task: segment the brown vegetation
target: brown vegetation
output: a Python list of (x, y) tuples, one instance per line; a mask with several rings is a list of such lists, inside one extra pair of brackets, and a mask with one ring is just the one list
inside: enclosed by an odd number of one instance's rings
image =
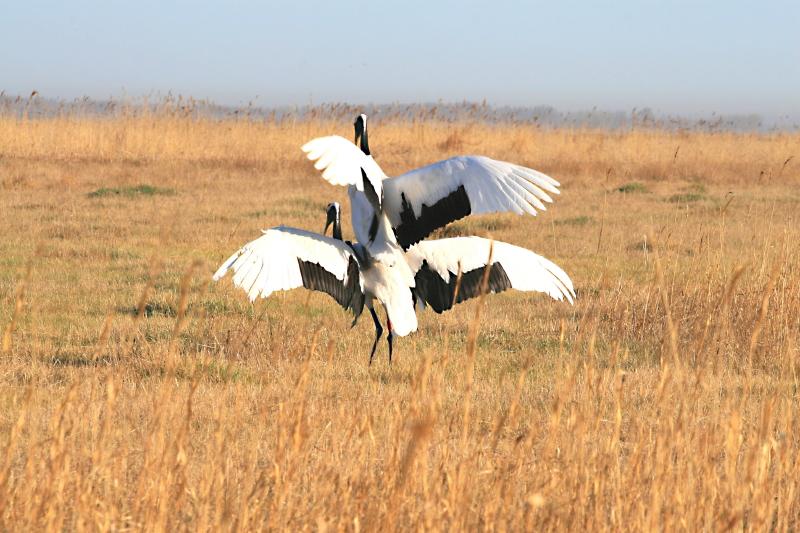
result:
[(321, 119), (282, 123), (195, 119), (159, 112), (141, 117), (25, 119), (0, 116), (0, 358), (0, 529), (248, 530), (265, 528), (406, 529), (797, 529), (800, 512), (800, 428), (797, 337), (800, 330), (800, 164), (800, 136), (686, 132), (545, 130), (525, 125), (372, 121), (375, 155), (389, 175), (458, 153), (479, 153), (532, 166), (562, 181), (563, 195), (539, 218), (496, 215), (460, 221), (442, 233), (487, 235), (533, 249), (559, 263), (574, 279), (579, 297), (574, 308), (538, 295), (502, 293), (460, 305), (446, 315), (422, 314), (419, 333), (397, 340), (394, 364), (387, 366), (384, 345), (371, 368), (366, 365), (372, 334), (368, 318), (350, 331), (348, 317), (325, 295), (294, 290), (251, 305), (228, 281), (208, 284), (216, 264), (263, 228), (281, 223), (321, 231), (327, 202), (346, 199), (345, 191), (325, 184), (298, 150), (303, 141), (325, 133), (351, 137), (350, 124)]

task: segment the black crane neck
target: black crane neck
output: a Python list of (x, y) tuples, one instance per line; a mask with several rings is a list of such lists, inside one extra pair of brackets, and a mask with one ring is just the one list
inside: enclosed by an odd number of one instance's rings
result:
[(338, 211), (336, 217), (333, 223), (333, 238), (338, 240), (343, 241), (340, 219)]
[(365, 155), (370, 155), (370, 151), (368, 143), (368, 135), (366, 127), (365, 127), (361, 136), (360, 143), (360, 147), (362, 151)]

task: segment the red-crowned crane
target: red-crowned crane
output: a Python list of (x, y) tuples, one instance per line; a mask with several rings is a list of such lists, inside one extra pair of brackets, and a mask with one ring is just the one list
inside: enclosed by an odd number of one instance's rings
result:
[[(302, 287), (330, 294), (343, 308), (354, 313), (353, 326), (366, 305), (373, 318), (376, 334), (369, 358), (371, 363), (383, 329), (374, 308), (376, 298), (383, 306), (387, 315), (389, 358), (391, 363), (393, 335), (405, 336), (417, 329), (415, 306), (429, 305), (438, 314), (458, 303), (478, 295), (484, 270), (489, 259), (490, 241), (479, 237), (460, 237), (420, 242), (399, 256), (397, 264), (390, 266), (376, 259), (365, 245), (343, 241), (340, 222), (340, 205), (334, 202), (328, 205), (325, 232), (333, 225), (333, 238), (300, 229), (281, 226), (265, 231), (262, 236), (244, 246), (223, 263), (214, 275), (215, 281), (223, 277), (229, 270), (233, 270), (233, 283), (247, 292), (251, 300), (268, 296), (275, 291)], [(511, 288), (523, 291), (543, 292), (558, 300), (573, 301), (575, 295), (571, 280), (558, 266), (528, 250), (500, 242), (493, 242), (487, 291), (496, 293)], [(460, 271), (462, 277), (457, 290), (456, 278)]]
[(322, 172), (322, 177), (332, 184), (347, 186), (351, 205), (352, 226), (358, 241), (380, 260), (392, 265), (398, 260), (398, 251), (404, 251), (445, 225), (472, 214), (507, 212), (536, 215), (537, 210), (546, 210), (544, 203), (553, 201), (550, 194), (559, 194), (557, 181), (533, 169), (480, 156), (457, 156), (393, 177), (387, 177), (371, 155), (368, 141), (367, 116), (361, 113), (354, 122), (356, 145), (339, 136), (329, 136), (312, 139), (301, 148)]

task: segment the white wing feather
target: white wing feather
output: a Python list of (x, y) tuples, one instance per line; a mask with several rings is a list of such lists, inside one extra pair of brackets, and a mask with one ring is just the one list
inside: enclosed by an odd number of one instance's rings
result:
[(364, 191), (361, 170), (363, 169), (380, 199), (382, 192), (382, 181), (387, 177), (372, 157), (364, 154), (356, 145), (340, 136), (327, 136), (313, 139), (302, 146), (302, 150), (307, 154), (308, 159), (315, 162), (315, 168), (322, 171), (322, 177), (333, 185), (353, 185), (360, 191)]
[[(557, 300), (567, 299), (571, 304), (575, 297), (574, 287), (568, 275), (559, 267), (547, 259), (536, 254), (532, 251), (503, 242), (494, 241), (492, 252), (492, 264), (500, 262), (513, 288), (522, 291), (533, 291), (545, 293)], [(418, 271), (424, 261), (446, 281), (450, 280), (450, 274), (457, 275), (460, 266), (461, 273), (484, 267), (489, 257), (491, 240), (478, 237), (456, 237), (443, 239), (422, 241), (410, 248), (406, 255), (407, 261), (414, 272)]]
[(281, 226), (264, 231), (262, 236), (245, 245), (224, 262), (213, 276), (214, 281), (221, 279), (229, 270), (233, 271), (233, 284), (247, 291), (250, 301), (255, 300), (258, 296), (267, 297), (274, 291), (291, 289), (304, 286), (298, 260), (319, 264), (323, 268), (345, 283), (350, 258), (352, 254), (350, 248), (343, 242), (311, 232), (294, 228)]
[(535, 215), (537, 210), (546, 210), (543, 202), (552, 203), (551, 194), (559, 194), (559, 182), (548, 176), (532, 169), (482, 156), (458, 156), (423, 167), (384, 181), (384, 207), (394, 228), (401, 223), (402, 197), (412, 206), (417, 217), (420, 215), (422, 203), (431, 206), (463, 185), (470, 200), (472, 214), (511, 211), (519, 214), (526, 213)]

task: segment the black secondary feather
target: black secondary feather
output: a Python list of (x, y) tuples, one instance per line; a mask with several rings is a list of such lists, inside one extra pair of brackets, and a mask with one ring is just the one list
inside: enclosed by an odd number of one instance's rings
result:
[[(457, 281), (457, 274), (450, 272), (447, 282), (436, 271), (430, 268), (426, 260), (421, 266), (415, 277), (416, 286), (414, 290), (416, 296), (438, 313), (451, 309), (454, 304), (463, 302), (480, 294), (483, 275), (486, 267), (481, 267), (462, 273), (460, 285)], [(486, 293), (498, 293), (513, 287), (501, 263), (497, 262), (490, 266), (489, 276), (487, 286)], [(458, 295), (454, 294), (458, 283)]]

